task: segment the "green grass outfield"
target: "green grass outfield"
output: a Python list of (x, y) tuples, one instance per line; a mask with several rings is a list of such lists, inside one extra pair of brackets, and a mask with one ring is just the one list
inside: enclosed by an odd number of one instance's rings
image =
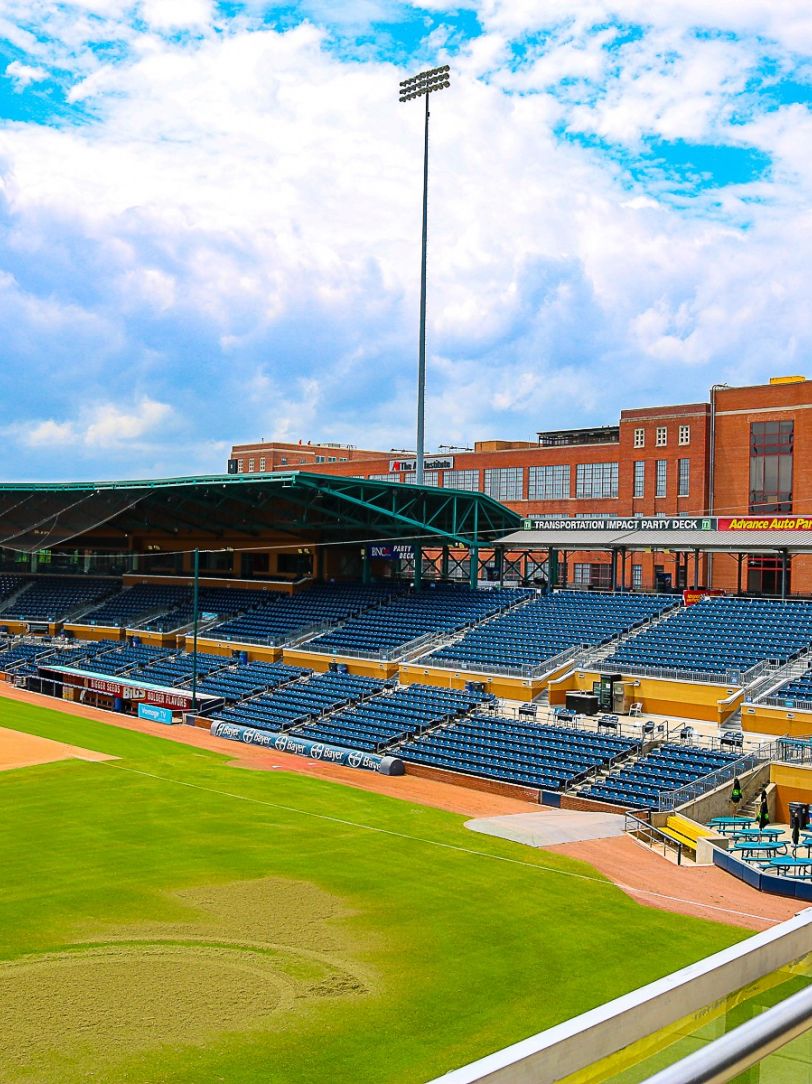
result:
[(160, 1082), (379, 1081), (420, 1082), (556, 1023), (741, 939), (747, 932), (639, 906), (584, 864), (465, 830), (464, 818), (308, 777), (231, 768), (223, 756), (53, 711), (0, 699), (0, 724), (121, 757), (101, 764), (70, 761), (0, 773), (0, 1067), (2, 1082)]

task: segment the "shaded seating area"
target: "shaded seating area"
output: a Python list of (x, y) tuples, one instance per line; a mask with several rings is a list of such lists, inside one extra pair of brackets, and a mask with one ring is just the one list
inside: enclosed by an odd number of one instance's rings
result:
[(286, 730), (298, 724), (310, 721), (338, 708), (361, 701), (380, 692), (384, 687), (384, 683), (376, 679), (347, 674), (330, 672), (315, 675), (306, 680), (296, 681), (281, 688), (243, 701), (218, 713), (218, 719), (273, 732)]
[(677, 604), (673, 596), (616, 594), (594, 595), (582, 592), (557, 592), (553, 595), (539, 598), (465, 634), (461, 639), (434, 652), (427, 661), (440, 660), (474, 670), (487, 670), (490, 666), (508, 670), (534, 667), (570, 648), (581, 645), (598, 646), (608, 643), (615, 637), (647, 622)]
[(741, 754), (667, 742), (641, 758), (629, 767), (621, 767), (599, 782), (581, 792), (583, 797), (630, 807), (648, 808), (657, 806), (661, 794), (681, 788), (740, 758)]
[[(247, 589), (213, 588), (204, 587), (199, 589), (198, 604), (198, 617), (214, 615), (223, 618), (239, 614), (253, 609), (266, 601), (269, 593), (265, 591)], [(134, 626), (145, 631), (168, 632), (192, 624), (194, 619), (193, 589), (189, 587), (182, 589), (184, 593), (177, 605), (167, 613), (156, 617)]]
[(404, 590), (403, 586), (343, 584), (316, 585), (298, 594), (290, 596), (266, 593), (260, 605), (247, 614), (214, 627), (207, 634), (219, 639), (241, 642), (281, 643), (320, 625), (334, 625), (368, 609), (382, 605), (394, 594)]
[(413, 685), (398, 688), (390, 694), (378, 695), (353, 708), (332, 714), (297, 731), (297, 736), (309, 739), (366, 751), (378, 751), (393, 743), (423, 732), (436, 725), (466, 714), (486, 698), (486, 694), (444, 689), (432, 686)]
[(587, 772), (602, 764), (610, 764), (639, 748), (639, 741), (635, 739), (600, 735), (595, 732), (543, 724), (527, 723), (496, 716), (473, 715), (469, 719), (440, 728), (399, 746), (396, 754), (406, 761), (535, 788), (558, 790), (583, 778)]
[(479, 622), (532, 596), (532, 591), (514, 588), (499, 588), (491, 590), (477, 590), (457, 585), (437, 584), (398, 598), (386, 606), (348, 621), (339, 628), (308, 642), (306, 648), (330, 654), (353, 653), (363, 655), (395, 650), (423, 636), (451, 632)]
[(696, 672), (720, 675), (720, 680), (728, 680), (729, 675), (739, 675), (766, 660), (784, 664), (812, 644), (812, 602), (706, 597), (695, 605), (683, 609), (657, 626), (642, 632), (621, 645), (604, 663), (607, 668), (620, 670), (635, 666), (670, 669), (688, 674)]
[(24, 592), (0, 610), (0, 625), (3, 618), (25, 621), (43, 621), (54, 622), (64, 620), (74, 613), (116, 590), (116, 581), (99, 578), (44, 576), (34, 580)]
[(123, 589), (107, 600), (100, 606), (82, 617), (82, 624), (86, 625), (123, 628), (135, 626), (138, 622), (152, 614), (167, 612), (178, 606), (191, 590), (186, 586), (168, 584), (137, 584), (131, 587)]

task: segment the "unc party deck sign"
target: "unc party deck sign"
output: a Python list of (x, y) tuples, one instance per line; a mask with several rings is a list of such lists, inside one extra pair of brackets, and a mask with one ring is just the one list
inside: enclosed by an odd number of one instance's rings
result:
[(298, 738), (292, 735), (267, 732), (236, 724), (214, 721), (209, 730), (212, 736), (252, 744), (325, 762), (373, 771), (385, 775), (404, 775), (404, 763), (396, 757), (378, 755)]

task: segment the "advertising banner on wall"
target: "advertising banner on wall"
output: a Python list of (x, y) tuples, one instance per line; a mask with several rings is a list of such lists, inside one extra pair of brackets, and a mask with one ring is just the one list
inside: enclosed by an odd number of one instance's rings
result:
[(733, 531), (812, 531), (812, 517), (778, 515), (770, 516), (721, 517), (717, 520), (718, 530)]
[[(454, 456), (446, 456), (444, 457), (428, 457), (424, 459), (424, 470), (429, 471), (453, 469), (454, 465)], [(389, 472), (415, 472), (417, 467), (416, 459), (412, 458), (408, 459), (394, 459), (389, 461)]]
[(307, 740), (288, 734), (264, 731), (241, 725), (215, 721), (211, 724), (210, 732), (212, 736), (260, 746), (324, 762), (377, 772), (384, 775), (404, 775), (404, 763), (396, 757), (384, 756)]

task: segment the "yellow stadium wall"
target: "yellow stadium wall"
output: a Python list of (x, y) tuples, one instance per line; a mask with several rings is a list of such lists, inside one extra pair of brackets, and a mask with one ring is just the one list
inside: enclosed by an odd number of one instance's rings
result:
[(782, 823), (789, 823), (789, 803), (795, 801), (808, 803), (812, 802), (812, 768), (775, 764), (771, 764), (770, 769), (770, 782), (776, 784), (776, 820)]
[[(624, 680), (636, 684), (629, 690), (632, 701), (641, 703), (643, 712), (661, 715), (669, 715), (717, 723), (721, 722), (739, 706), (744, 692), (730, 699), (736, 689), (713, 684), (702, 684), (624, 674)], [(596, 672), (575, 670), (558, 679), (552, 679), (549, 684), (549, 700), (552, 705), (564, 705), (567, 691), (592, 692), (593, 683), (601, 676)]]
[(116, 627), (103, 627), (69, 623), (64, 625), (64, 630), (71, 633), (76, 639), (93, 641), (97, 640), (120, 641), (124, 638), (125, 634), (123, 629)]
[(802, 738), (812, 736), (812, 712), (795, 709), (787, 709), (756, 704), (744, 706), (742, 710), (742, 727), (744, 731), (764, 734)]
[[(198, 636), (198, 650), (202, 653), (207, 653), (227, 657), (231, 657), (235, 651), (245, 651), (251, 661), (277, 662), (281, 657), (283, 650), (279, 647), (275, 647), (221, 640)], [(187, 651), (192, 651), (193, 645), (193, 636), (189, 634), (178, 638), (179, 645)]]
[(383, 679), (387, 679), (398, 673), (398, 662), (382, 662), (373, 660), (344, 657), (338, 655), (320, 654), (296, 650), (296, 648), (284, 648), (282, 654), (285, 663), (294, 666), (306, 667), (319, 672), (324, 672), (328, 670), (330, 665), (336, 663), (346, 665), (350, 673), (362, 676)]
[(546, 685), (547, 679), (534, 680), (459, 671), (411, 663), (400, 665), (400, 681), (405, 684), (419, 683), (454, 689), (463, 689), (467, 682), (482, 682), (489, 693), (499, 697), (527, 702), (531, 701), (543, 691)]
[(28, 626), (27, 622), (11, 620), (4, 620), (0, 615), (0, 625), (5, 626), (11, 635), (19, 635), (24, 634), (28, 631)]
[[(266, 581), (259, 579), (236, 579), (224, 576), (220, 577), (203, 576), (199, 577), (199, 587), (227, 588), (238, 590), (262, 590), (290, 595), (309, 584), (300, 585), (282, 581)], [(153, 575), (134, 573), (125, 573), (122, 578), (123, 585), (127, 587), (139, 584), (150, 584), (192, 586), (193, 580), (189, 574), (179, 575)]]

